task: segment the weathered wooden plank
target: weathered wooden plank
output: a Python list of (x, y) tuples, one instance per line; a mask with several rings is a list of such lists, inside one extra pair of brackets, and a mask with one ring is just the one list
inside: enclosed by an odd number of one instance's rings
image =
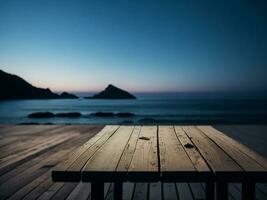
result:
[(180, 200), (193, 200), (193, 197), (190, 189), (188, 183), (176, 183), (178, 193), (179, 199)]
[(110, 195), (112, 197), (114, 196), (109, 194), (112, 194), (114, 186), (114, 184), (112, 183), (104, 183), (104, 196), (105, 200), (107, 197), (108, 199)]
[(154, 183), (150, 183), (149, 186), (149, 200), (161, 200), (162, 198), (162, 186), (161, 184), (163, 183), (159, 182), (152, 182)]
[(33, 158), (34, 157), (35, 157), (64, 142), (78, 135), (74, 134), (65, 134), (63, 135), (57, 136), (53, 139), (46, 141), (46, 143), (38, 145), (21, 152), (14, 155), (9, 156), (2, 159), (1, 158), (0, 167), (0, 174), (2, 174), (10, 170), (16, 166)]
[[(106, 183), (104, 193), (104, 199), (107, 200), (114, 200), (114, 183), (109, 184), (111, 183)], [(110, 185), (107, 185), (108, 184)]]
[(20, 136), (24, 135), (39, 134), (48, 131), (52, 130), (56, 130), (58, 128), (63, 127), (65, 126), (59, 125), (30, 125), (32, 126), (26, 125), (17, 125), (15, 126), (10, 126), (9, 128), (5, 129), (0, 129), (1, 136)]
[(99, 180), (112, 181), (111, 177), (112, 178), (116, 178), (114, 174), (118, 165), (120, 159), (126, 146), (133, 131), (134, 127), (132, 126), (120, 126), (120, 127), (108, 140), (88, 161), (84, 167), (82, 171), (82, 181), (87, 182), (87, 181), (91, 182), (93, 180), (97, 178)]
[(11, 196), (7, 199), (10, 200), (15, 200), (22, 199), (27, 196), (26, 195), (30, 194), (30, 192), (37, 188), (38, 188), (38, 186), (46, 180), (50, 178), (51, 173), (52, 169), (50, 170), (49, 170), (28, 184), (26, 185), (22, 188), (17, 191)]
[(164, 200), (178, 200), (179, 198), (178, 196), (176, 187), (175, 183), (162, 183), (163, 185), (163, 192), (162, 190), (163, 194)]
[[(185, 133), (185, 131), (180, 127), (182, 126), (175, 126), (175, 131), (178, 138), (182, 145), (192, 162), (197, 171), (202, 172), (206, 172), (210, 173), (211, 171), (207, 164), (205, 160), (197, 149), (194, 145), (190, 139)], [(189, 147), (185, 147), (188, 146), (189, 144)], [(191, 145), (191, 149), (190, 147)]]
[(41, 144), (45, 143), (47, 140), (52, 139), (55, 137), (53, 136), (36, 136), (34, 137), (28, 137), (27, 140), (20, 141), (20, 140), (14, 143), (7, 145), (0, 149), (0, 157), (1, 159), (10, 155), (15, 154), (19, 152), (23, 151), (38, 145)]
[(149, 184), (147, 183), (136, 183), (135, 186), (132, 200), (144, 200), (148, 198), (148, 192)]
[(19, 140), (13, 143), (9, 144), (8, 144), (1, 148), (0, 149), (0, 158), (6, 157), (7, 156), (11, 154), (15, 154), (17, 152), (24, 150), (33, 146), (36, 144), (41, 143), (39, 142), (43, 140), (41, 139), (45, 139), (45, 137), (41, 137), (42, 136), (38, 137), (34, 137), (34, 138), (27, 137), (23, 140), (16, 139)]
[(245, 178), (243, 178), (247, 181), (248, 179), (252, 179), (254, 181), (261, 181), (266, 182), (267, 178), (267, 168), (265, 168), (261, 165), (255, 160), (242, 151), (237, 146), (239, 146), (237, 141), (234, 145), (231, 141), (230, 139), (230, 141), (226, 139), (221, 135), (223, 134), (218, 134), (214, 131), (215, 129), (211, 127), (205, 127), (199, 126), (198, 128), (222, 149), (232, 158), (234, 159), (236, 163), (238, 163), (239, 166), (246, 171)]
[(28, 141), (26, 140), (30, 137), (26, 136), (18, 136), (20, 137), (16, 136), (2, 136), (0, 139), (0, 150), (5, 149), (6, 146), (12, 144), (16, 143), (18, 141)]
[(140, 133), (141, 129), (141, 126), (135, 126), (130, 138), (124, 150), (120, 160), (116, 169), (116, 171), (121, 172), (128, 172), (128, 170), (132, 160), (134, 152), (135, 152), (136, 145), (139, 138)]
[(241, 184), (231, 183), (230, 183), (228, 187), (229, 188), (229, 192), (228, 196), (229, 200), (230, 198), (235, 199), (237, 200), (242, 199), (241, 192)]
[(256, 186), (256, 197), (259, 199), (267, 199), (267, 183), (257, 183)]
[[(75, 185), (71, 184), (64, 184), (54, 183), (51, 179), (51, 172), (49, 175), (49, 179), (48, 179), (41, 184), (28, 195), (32, 198), (37, 198), (37, 196), (39, 200), (52, 199), (63, 199), (67, 197), (66, 193), (70, 194), (69, 198), (80, 199), (85, 198), (85, 194), (90, 194), (90, 189), (88, 193), (88, 191), (85, 191), (81, 188), (86, 188), (84, 187), (80, 188), (79, 193), (75, 195), (71, 193), (70, 193), (72, 189), (75, 190), (74, 187), (76, 188)], [(83, 129), (87, 132), (85, 134), (77, 140), (76, 145), (75, 143), (71, 143), (71, 149), (67, 146), (65, 144), (63, 149), (69, 150), (71, 153), (72, 151), (71, 155), (73, 154), (72, 150), (78, 146), (80, 144), (82, 144), (82, 141), (87, 141), (90, 136), (91, 138), (91, 134), (92, 134), (96, 133), (99, 129), (100, 128), (94, 129), (96, 128), (92, 129), (91, 128), (89, 129)], [(79, 128), (79, 131), (81, 131), (80, 127), (75, 127), (75, 129)], [(63, 156), (60, 160), (64, 160)]]
[(177, 137), (175, 133), (174, 128), (173, 126), (159, 126), (158, 137), (159, 142), (158, 146), (159, 146), (160, 167), (161, 175), (164, 181), (170, 181), (170, 180), (174, 181), (179, 179), (181, 181), (185, 180), (189, 181), (189, 179), (197, 174), (197, 172), (191, 161)]
[(24, 198), (26, 200), (37, 199), (41, 200), (40, 199), (44, 200), (45, 199), (51, 199), (55, 193), (63, 187), (66, 183), (59, 182), (55, 183), (52, 182), (51, 178), (49, 178), (38, 187), (31, 192)]
[(28, 154), (28, 153), (33, 151), (43, 146), (50, 145), (48, 144), (55, 142), (53, 141), (61, 140), (63, 138), (69, 138), (73, 137), (78, 136), (77, 134), (73, 133), (64, 133), (66, 134), (55, 135), (51, 137), (47, 137), (45, 140), (44, 136), (41, 141), (40, 140), (39, 145), (36, 145), (23, 151), (21, 151), (18, 153), (17, 154), (8, 156), (4, 158), (0, 158), (0, 165), (1, 165), (6, 162), (13, 159), (18, 158), (22, 155)]
[[(98, 128), (91, 128), (91, 126), (81, 128), (79, 127), (73, 127), (72, 130), (75, 130), (75, 133), (81, 133), (86, 131), (86, 134), (76, 137), (71, 140), (69, 140), (65, 143), (63, 143), (47, 152), (33, 159), (34, 161), (33, 163), (31, 159), (28, 163), (27, 162), (6, 174), (0, 177), (4, 180), (12, 179), (14, 177), (21, 177), (19, 176), (25, 177), (25, 180), (29, 179), (29, 177), (34, 177), (31, 175), (25, 175), (25, 172), (31, 169), (33, 176), (38, 171), (38, 167), (42, 168), (42, 165), (45, 169), (47, 165), (52, 167), (56, 163), (52, 164), (51, 162), (59, 162), (67, 156), (67, 153), (63, 155), (59, 156), (60, 152), (69, 152), (76, 148), (81, 144), (88, 140), (94, 133), (100, 129)], [(52, 185), (54, 184), (51, 179), (51, 173), (52, 169), (49, 169), (48, 171), (38, 177), (33, 181), (23, 187), (11, 196), (10, 199), (21, 199), (24, 197), (30, 199), (35, 199), (39, 196)], [(20, 186), (22, 182), (26, 182), (22, 179), (21, 182), (18, 178), (18, 183)], [(57, 159), (52, 157), (56, 156)], [(61, 131), (66, 130), (65, 128)], [(62, 134), (61, 132), (57, 134)], [(40, 134), (43, 135), (44, 133)], [(11, 184), (14, 186), (16, 185)], [(12, 188), (14, 187), (9, 187)]]
[(1, 125), (0, 127), (0, 131), (1, 135), (8, 130), (12, 129), (16, 126), (18, 125)]
[(229, 179), (235, 179), (233, 180), (241, 179), (244, 174), (244, 170), (239, 167), (235, 161), (220, 148), (209, 138), (198, 129), (196, 127), (192, 126), (183, 126), (182, 128), (189, 137), (194, 144), (208, 163), (216, 175), (216, 178), (219, 178), (219, 176), (225, 180)]
[[(6, 185), (2, 185), (1, 188), (0, 199), (5, 199), (10, 196), (15, 192), (22, 187), (23, 187), (23, 185), (28, 183), (32, 180), (36, 179), (37, 178), (49, 170), (47, 169), (43, 168), (33, 173), (33, 175), (25, 177), (25, 179), (24, 181), (21, 177), (16, 181), (18, 182), (14, 182), (14, 180), (7, 182)], [(11, 182), (15, 183), (14, 186), (9, 183)], [(10, 186), (12, 185), (12, 187)]]
[(54, 181), (80, 181), (81, 179), (81, 171), (84, 166), (86, 163), (103, 144), (114, 134), (119, 127), (120, 126), (105, 126), (101, 131), (88, 141), (82, 146), (70, 155), (69, 159), (59, 165), (56, 169), (52, 171), (52, 177)]
[[(231, 154), (238, 162), (241, 166), (245, 168), (245, 170), (250, 171), (266, 171), (267, 167), (267, 159), (237, 141), (221, 132), (210, 126), (198, 126), (198, 128), (215, 141), (219, 143), (219, 145), (223, 147), (221, 148), (227, 149), (227, 153)], [(264, 170), (261, 168), (264, 167), (266, 169)], [(261, 165), (262, 167), (260, 167), (257, 165)], [(247, 158), (250, 157), (251, 159)]]
[(260, 184), (256, 184), (256, 199), (259, 200), (266, 200), (267, 198), (267, 189), (266, 188), (264, 189), (259, 187)]
[[(50, 171), (49, 175), (47, 173), (47, 178), (51, 176), (51, 172), (52, 168), (57, 164), (59, 163), (62, 158), (66, 157), (70, 150), (71, 151), (75, 147), (71, 147), (73, 148), (59, 150), (53, 154), (46, 158), (40, 161), (35, 165), (33, 165), (26, 169), (21, 173), (20, 173), (15, 176), (14, 176), (7, 181), (3, 182), (1, 182), (0, 186), (0, 190), (3, 191), (0, 195), (0, 198), (4, 198), (9, 196), (13, 194), (21, 188), (40, 176), (48, 171)], [(20, 194), (22, 195), (21, 191)], [(9, 186), (12, 185), (12, 187)]]
[(36, 199), (40, 200), (57, 199), (65, 199), (75, 187), (78, 184), (76, 183), (64, 183), (58, 182), (60, 183), (54, 183), (51, 178), (51, 176), (48, 176), (50, 177), (43, 182), (37, 187), (28, 194), (27, 193), (26, 199)]
[(66, 199), (72, 191), (78, 184), (79, 183), (61, 183), (57, 183), (53, 185), (49, 188), (49, 189), (40, 195), (37, 199), (38, 200), (49, 200)]
[[(0, 194), (0, 199), (4, 199), (9, 196), (11, 196), (15, 192), (30, 182), (43, 174), (59, 162), (60, 158), (67, 154), (68, 151), (64, 150), (61, 150), (56, 153), (48, 158), (40, 162), (36, 165), (30, 167), (23, 172), (5, 182), (2, 182), (0, 186), (0, 191), (2, 191)], [(9, 186), (12, 185), (12, 187)]]
[[(7, 189), (15, 190), (19, 189), (14, 185), (21, 185), (24, 184), (27, 179), (32, 178), (33, 181), (26, 185), (20, 189), (9, 198), (12, 199), (21, 199), (41, 184), (46, 179), (51, 178), (51, 172), (54, 165), (64, 159), (70, 151), (74, 150), (77, 146), (81, 144), (89, 138), (97, 130), (89, 128), (88, 130), (90, 134), (83, 135), (80, 137), (67, 141), (67, 143), (62, 144), (51, 150), (29, 161), (30, 162), (23, 163), (23, 165), (19, 166), (15, 169), (0, 177), (0, 182), (7, 183), (7, 185), (11, 185), (14, 186)], [(43, 167), (46, 168), (48, 167), (49, 170), (34, 180), (34, 175), (38, 169)], [(15, 180), (15, 184), (11, 184), (10, 182), (13, 178)], [(24, 173), (28, 171), (31, 172), (28, 176)], [(19, 180), (19, 177), (22, 177), (22, 181)], [(6, 182), (8, 179), (8, 183)]]
[[(61, 129), (65, 129), (65, 127), (64, 126), (46, 125), (44, 126), (9, 126), (11, 127), (8, 132), (1, 133), (0, 146), (0, 152), (3, 153), (3, 150), (7, 151), (7, 145), (12, 146), (12, 148), (16, 147), (19, 143), (24, 142), (28, 142), (35, 138), (36, 137), (43, 136), (47, 136), (47, 135), (49, 132), (54, 133), (56, 133), (56, 131), (61, 131)], [(1, 129), (0, 132), (3, 132)]]
[(189, 183), (189, 186), (191, 189), (194, 199), (205, 199), (205, 192), (203, 186), (202, 187), (201, 183)]
[(50, 198), (41, 196), (37, 199), (40, 200), (53, 200), (66, 199), (69, 195), (74, 189), (78, 184), (79, 183), (74, 183), (68, 182), (70, 183), (66, 183)]
[[(1, 165), (9, 160), (11, 160), (15, 158), (20, 156), (22, 153), (22, 155), (30, 151), (31, 151), (31, 149), (29, 150), (22, 151), (17, 154), (8, 156), (9, 157), (1, 158), (0, 159), (0, 165)], [(46, 143), (48, 143), (54, 140), (55, 139), (61, 138), (59, 136), (55, 136), (55, 138), (53, 137), (52, 139), (52, 137), (47, 140), (43, 140), (41, 144), (42, 145), (44, 145), (44, 141)]]
[[(84, 130), (90, 130), (90, 132), (100, 128), (97, 126), (53, 126), (47, 125), (42, 128), (42, 125), (39, 130), (38, 127), (39, 126), (35, 126), (34, 125), (35, 129), (31, 128), (31, 126), (27, 126), (24, 128), (29, 128), (24, 130), (25, 134), (21, 135), (16, 135), (14, 132), (14, 135), (4, 135), (2, 140), (0, 140), (0, 144), (3, 140), (4, 142), (4, 146), (3, 144), (0, 148), (0, 157), (2, 158), (7, 156), (8, 155), (15, 154), (18, 152), (25, 150), (38, 144), (43, 143), (43, 139), (48, 140), (49, 138), (59, 134), (64, 134), (67, 132), (76, 132), (77, 134), (81, 133), (82, 134)], [(22, 126), (18, 126), (19, 129)]]
[(203, 157), (187, 135), (186, 135), (184, 130), (179, 126), (175, 126), (175, 131), (178, 138), (183, 146), (183, 147), (191, 160), (194, 166), (199, 173), (197, 175), (191, 176), (191, 178), (184, 181), (194, 181), (198, 182), (202, 181), (206, 183), (206, 194), (207, 194), (206, 198), (208, 199), (212, 199), (214, 195), (214, 176), (212, 171), (208, 165)]
[[(78, 190), (78, 186), (73, 189), (74, 190), (70, 193), (69, 187), (65, 186), (64, 188), (64, 183), (55, 183), (51, 180), (50, 175), (51, 169), (50, 169), (44, 173), (39, 175), (34, 181), (29, 183), (23, 187), (11, 196), (10, 199), (21, 199), (25, 196), (25, 199), (32, 199), (43, 198), (43, 193), (46, 192), (44, 193), (50, 192), (48, 196), (44, 195), (47, 198), (55, 197), (57, 193), (61, 191), (62, 192), (64, 197), (68, 198), (69, 197), (70, 199), (73, 193)], [(14, 169), (14, 176), (18, 175), (28, 168), (32, 168), (35, 164), (37, 166), (39, 161), (40, 162), (41, 162), (54, 154), (56, 154), (57, 151), (66, 150), (72, 146), (70, 141), (78, 140), (78, 137), (81, 139), (80, 142), (87, 140), (85, 136), (82, 140), (81, 136), (80, 136), (76, 137), (69, 140), (46, 152), (49, 154), (45, 157), (46, 153), (42, 154), (41, 153), (40, 159), (36, 159), (40, 157), (36, 157), (30, 160), (30, 161), (35, 160), (32, 164), (26, 165), (28, 163), (23, 163), (21, 169), (19, 164), (19, 167), (18, 165), (16, 170)], [(129, 151), (129, 155), (134, 154), (134, 150), (133, 150), (137, 144), (139, 140), (138, 138), (142, 136), (136, 133), (135, 138), (136, 139), (132, 139), (134, 132), (133, 132), (128, 142), (132, 147)], [(141, 188), (141, 185), (139, 188), (140, 193), (141, 192), (146, 193), (145, 198), (143, 199), (145, 199), (150, 195), (146, 192), (150, 190), (146, 188)], [(125, 160), (128, 160), (124, 163), (128, 164), (131, 163), (131, 156), (127, 156)], [(257, 196), (257, 199), (265, 199), (264, 193), (261, 192), (261, 196)], [(188, 151), (186, 151), (186, 148), (184, 148), (186, 152), (191, 160), (193, 162), (189, 153), (192, 150)], [(25, 136), (27, 132), (23, 132), (22, 136), (14, 136), (17, 137), (29, 137)], [(81, 132), (86, 133), (86, 128), (85, 128), (78, 131), (76, 132)], [(184, 133), (189, 141), (194, 145), (195, 145), (186, 134)], [(42, 132), (41, 135), (45, 134), (49, 136), (53, 134), (47, 133)], [(165, 186), (163, 184), (163, 192), (164, 198), (166, 193), (164, 191)], [(76, 142), (72, 149), (79, 144), (78, 143), (78, 142)], [(129, 194), (128, 199), (131, 199), (132, 195), (133, 194)], [(61, 132), (60, 132), (56, 132), (56, 134), (65, 134)], [(176, 134), (179, 139), (179, 132), (178, 134), (176, 130)], [(12, 174), (10, 174), (9, 178), (4, 180), (11, 178), (12, 178)], [(4, 175), (3, 174), (0, 178), (1, 181), (1, 177), (8, 177)], [(86, 193), (85, 191), (81, 189), (80, 191)], [(233, 200), (232, 196), (228, 198)], [(131, 140), (136, 142), (136, 144), (134, 142), (130, 142)], [(187, 193), (183, 192), (182, 195), (186, 194)], [(109, 197), (113, 197), (113, 195), (109, 195)], [(73, 130), (77, 127), (72, 127)], [(187, 143), (185, 143), (181, 142), (183, 145)], [(138, 197), (135, 192), (134, 195)], [(70, 196), (67, 197), (66, 193)], [(125, 153), (126, 151), (126, 147), (124, 151)], [(201, 169), (201, 166), (197, 168)], [(37, 169), (36, 169), (32, 171), (39, 170)], [(135, 185), (131, 183), (130, 183), (128, 184)], [(67, 143), (70, 145), (65, 145)], [(199, 162), (197, 160), (196, 163), (198, 163)], [(198, 166), (198, 164), (193, 165)], [(191, 199), (189, 198), (184, 198), (186, 199)], [(33, 137), (37, 137), (39, 136), (35, 136)], [(26, 180), (28, 175), (26, 176)], [(77, 129), (79, 129), (78, 126)], [(125, 155), (127, 155), (126, 152)], [(126, 196), (125, 193), (124, 196)], [(65, 129), (60, 129), (63, 130)], [(112, 191), (114, 190), (109, 190)], [(132, 191), (134, 190), (129, 190)], [(76, 194), (78, 193), (77, 191)]]
[(97, 133), (103, 129), (104, 126), (105, 128), (105, 125), (71, 125), (71, 126), (69, 125), (70, 128), (69, 131), (75, 131), (81, 134), (87, 134), (85, 135), (93, 133), (95, 136), (95, 133)]
[[(0, 177), (0, 185), (10, 179), (14, 177), (19, 176), (19, 174), (36, 165), (40, 167), (40, 163), (44, 165), (45, 165), (43, 161), (48, 159), (59, 151), (65, 150), (66, 151), (69, 153), (70, 152), (82, 144), (90, 138), (90, 135), (84, 135), (80, 137), (76, 137), (63, 143), (48, 151), (28, 161), (23, 163), (24, 164), (19, 165), (1, 176)], [(62, 159), (65, 159), (67, 155), (63, 156), (58, 159), (58, 162), (62, 161)]]
[(78, 200), (76, 199), (83, 200), (87, 200), (89, 198), (91, 191), (91, 184), (89, 183), (84, 183), (80, 182), (70, 194), (66, 199), (67, 200)]
[(267, 141), (266, 137), (267, 125), (247, 125), (244, 124), (240, 125), (212, 125), (212, 127), (228, 136), (237, 141), (243, 145), (264, 157), (267, 158), (267, 151), (265, 151), (265, 147), (267, 146)]
[(129, 168), (128, 178), (129, 180), (138, 181), (154, 181), (152, 180), (158, 181), (159, 175), (160, 177), (158, 161), (157, 140), (157, 127), (155, 126), (142, 126), (142, 127), (133, 157)]
[(129, 182), (125, 182), (127, 183), (123, 183), (123, 200), (132, 200), (134, 190), (135, 184), (136, 183)]

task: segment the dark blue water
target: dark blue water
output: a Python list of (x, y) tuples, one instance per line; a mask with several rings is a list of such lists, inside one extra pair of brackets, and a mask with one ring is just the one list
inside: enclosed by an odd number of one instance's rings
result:
[[(142, 123), (176, 124), (209, 123), (255, 123), (267, 123), (267, 100), (261, 99), (215, 98), (211, 97), (207, 98), (200, 97), (180, 96), (172, 94), (139, 94), (137, 100), (93, 100), (89, 99), (59, 100), (24, 100), (4, 101), (0, 102), (0, 124), (38, 123), (61, 123), (84, 124), (116, 124), (131, 123), (135, 124)], [(82, 113), (82, 117), (76, 118), (59, 118), (61, 117), (42, 119), (32, 119), (27, 117), (27, 115), (36, 112), (54, 112), (52, 113), (78, 112)], [(129, 112), (136, 115), (133, 117), (98, 117), (89, 115), (96, 112), (111, 112), (115, 113), (124, 112)]]

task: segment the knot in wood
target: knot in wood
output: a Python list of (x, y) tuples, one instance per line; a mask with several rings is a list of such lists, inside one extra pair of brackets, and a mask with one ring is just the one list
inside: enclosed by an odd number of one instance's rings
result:
[(194, 148), (194, 145), (190, 144), (191, 143), (186, 143), (184, 146), (184, 147), (189, 148)]
[(142, 136), (143, 137), (139, 137), (139, 139), (144, 140), (150, 140), (150, 138)]

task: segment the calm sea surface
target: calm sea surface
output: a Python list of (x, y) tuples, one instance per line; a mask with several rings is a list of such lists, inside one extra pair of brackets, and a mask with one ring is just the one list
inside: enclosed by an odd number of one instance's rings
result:
[[(179, 124), (190, 124), (194, 123), (198, 124), (207, 123), (267, 123), (267, 101), (262, 99), (213, 98), (211, 97), (207, 98), (184, 96), (172, 94), (139, 94), (137, 100), (92, 100), (86, 99), (62, 100), (13, 100), (0, 102), (0, 124), (40, 123), (61, 123), (84, 124), (136, 124), (140, 123)], [(26, 116), (35, 112), (51, 112), (55, 113), (80, 112), (83, 116), (76, 118), (60, 118), (60, 117), (41, 119), (31, 119)], [(90, 114), (96, 112), (114, 112), (112, 113), (129, 112), (136, 115), (133, 117), (97, 117)]]

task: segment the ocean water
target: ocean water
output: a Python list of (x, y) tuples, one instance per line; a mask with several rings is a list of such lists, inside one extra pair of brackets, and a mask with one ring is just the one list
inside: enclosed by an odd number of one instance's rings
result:
[[(64, 124), (68, 123), (75, 124), (205, 124), (209, 123), (216, 124), (232, 124), (241, 123), (264, 124), (267, 122), (267, 101), (264, 99), (255, 99), (251, 98), (247, 99), (216, 97), (205, 97), (171, 94), (138, 94), (136, 100), (104, 100), (82, 99), (84, 98), (69, 100), (12, 100), (0, 102), (0, 124), (42, 123)], [(41, 119), (32, 119), (27, 117), (27, 115), (35, 112), (51, 112), (56, 113), (79, 112), (83, 115), (77, 118), (62, 118), (58, 117)], [(90, 114), (97, 112), (111, 112), (115, 113), (128, 112), (132, 113), (136, 116), (130, 117), (97, 117)]]

